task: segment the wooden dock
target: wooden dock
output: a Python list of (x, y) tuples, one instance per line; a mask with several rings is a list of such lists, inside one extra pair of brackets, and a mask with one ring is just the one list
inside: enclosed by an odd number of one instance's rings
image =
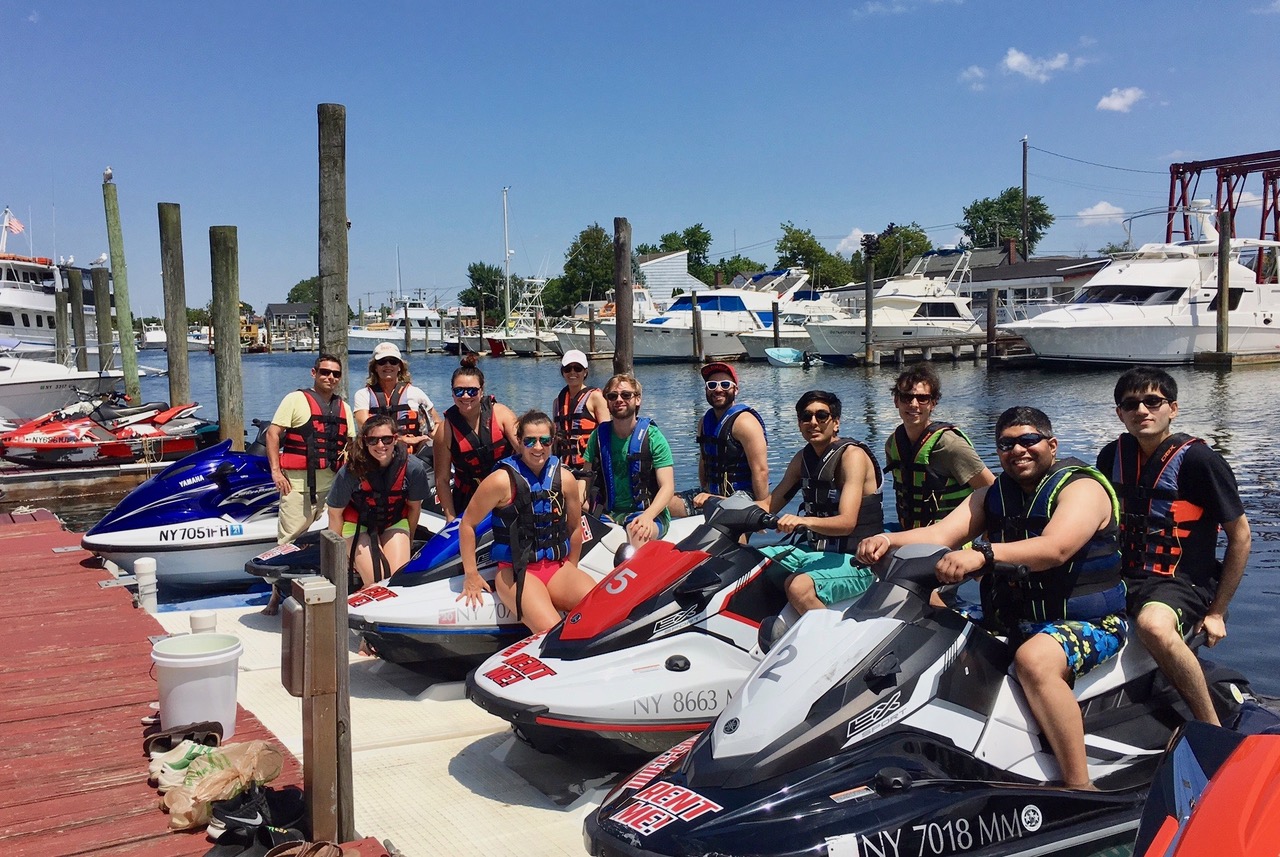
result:
[[(97, 582), (112, 577), (79, 547), (80, 535), (65, 530), (54, 514), (41, 510), (27, 515), (0, 515), (0, 584), (5, 590), (0, 616), (0, 736), (0, 852), (9, 855), (137, 855), (143, 857), (197, 857), (211, 848), (203, 832), (170, 832), (155, 789), (147, 784), (148, 760), (142, 752), (143, 717), (149, 715), (158, 690), (151, 672), (151, 636), (165, 633), (152, 616), (133, 607), (131, 592), (121, 587), (101, 588)], [(267, 740), (282, 750), (286, 766), (273, 785), (299, 785), (303, 782), (301, 766), (254, 715), (240, 707), (234, 741)], [(372, 839), (358, 843), (364, 857), (387, 853)]]

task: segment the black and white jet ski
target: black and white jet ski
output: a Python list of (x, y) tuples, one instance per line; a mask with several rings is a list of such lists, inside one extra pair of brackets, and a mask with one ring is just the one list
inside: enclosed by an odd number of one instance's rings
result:
[[(527, 630), (492, 592), (484, 594), (484, 604), (474, 608), (457, 601), (462, 591), (463, 571), (458, 544), (458, 521), (454, 521), (425, 543), (420, 551), (385, 583), (366, 587), (348, 599), (349, 626), (362, 634), (369, 647), (383, 659), (398, 663), (485, 658), (529, 635)], [(610, 521), (586, 513), (582, 514), (583, 544), (579, 567), (598, 581), (615, 568), (615, 554), (626, 542), (625, 530)], [(477, 565), (482, 577), (491, 585), (497, 568), (488, 554), (493, 541), (488, 517), (477, 528)], [(678, 538), (694, 529), (702, 517), (673, 520), (665, 539)]]
[[(937, 585), (933, 567), (945, 549), (914, 544), (899, 550), (886, 574), (844, 611), (809, 611), (773, 646), (707, 731), (661, 755), (614, 789), (584, 826), (589, 853), (614, 857), (674, 855), (993, 855), (1091, 854), (1108, 845), (1130, 844), (1155, 769), (1173, 732), (1186, 718), (1186, 709), (1133, 636), (1119, 655), (1081, 679), (1074, 688), (1084, 716), (1089, 772), (1100, 791), (1068, 790), (1046, 784), (1061, 779), (1058, 767), (1012, 673), (1012, 648), (953, 611), (928, 607), (928, 595)], [(1240, 676), (1203, 662), (1212, 694), (1225, 718), (1248, 688)]]
[(720, 502), (704, 523), (677, 544), (651, 541), (606, 577), (552, 631), (513, 644), (483, 663), (467, 680), (467, 695), (484, 709), (511, 722), (520, 736), (543, 750), (570, 749), (587, 731), (608, 738), (620, 749), (660, 750), (707, 726), (732, 699), (760, 656), (757, 641), (762, 620), (782, 612), (787, 602), (782, 590), (764, 578), (764, 570), (772, 562), (755, 548), (738, 543), (742, 535), (773, 526), (775, 520), (742, 494)]

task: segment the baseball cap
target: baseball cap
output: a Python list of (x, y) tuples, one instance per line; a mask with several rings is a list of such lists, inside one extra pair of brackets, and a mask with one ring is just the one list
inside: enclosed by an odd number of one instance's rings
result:
[(373, 351), (372, 355), (372, 359), (376, 361), (386, 357), (393, 357), (403, 363), (404, 362), (399, 349), (395, 344), (388, 342), (382, 342), (377, 345)]
[(586, 355), (580, 350), (572, 349), (565, 352), (561, 361), (561, 367), (576, 364), (589, 368), (589, 362)]
[(712, 375), (718, 373), (728, 374), (735, 384), (739, 383), (738, 377), (733, 367), (727, 363), (723, 362), (712, 362), (701, 367), (701, 374), (704, 379), (708, 378)]

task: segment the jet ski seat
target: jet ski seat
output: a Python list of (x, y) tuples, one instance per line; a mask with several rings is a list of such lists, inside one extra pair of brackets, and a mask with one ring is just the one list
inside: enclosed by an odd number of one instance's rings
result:
[(167, 410), (169, 406), (164, 402), (152, 402), (137, 407), (121, 408), (115, 408), (105, 404), (98, 407), (97, 412), (101, 419), (108, 421), (117, 420), (141, 414), (146, 412), (150, 412)]

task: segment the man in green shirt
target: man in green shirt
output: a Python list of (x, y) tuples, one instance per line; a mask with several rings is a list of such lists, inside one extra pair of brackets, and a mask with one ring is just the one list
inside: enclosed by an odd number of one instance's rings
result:
[(619, 374), (609, 379), (604, 388), (604, 395), (611, 419), (601, 423), (590, 436), (584, 458), (591, 465), (595, 485), (604, 513), (617, 523), (626, 527), (631, 543), (637, 547), (666, 533), (670, 518), (667, 506), (674, 493), (673, 460), (668, 442), (651, 419), (638, 417), (642, 396), (642, 385), (633, 375)]

